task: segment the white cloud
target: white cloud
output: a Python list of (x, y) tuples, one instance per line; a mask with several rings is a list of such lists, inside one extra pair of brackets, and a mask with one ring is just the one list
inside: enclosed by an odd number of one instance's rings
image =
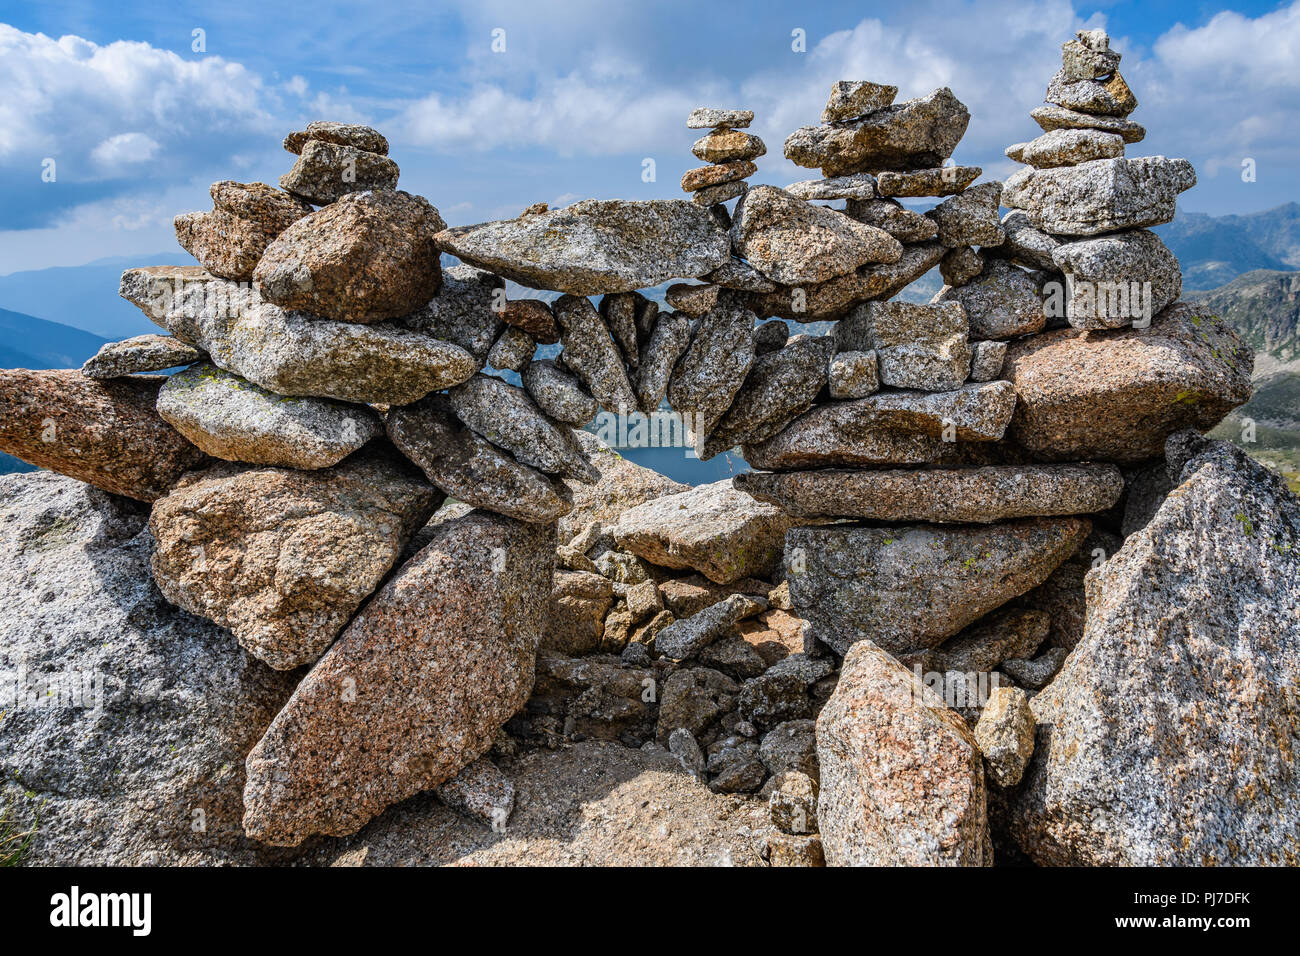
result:
[(105, 167), (115, 168), (135, 163), (148, 162), (158, 153), (160, 146), (152, 137), (139, 132), (129, 132), (115, 135), (103, 141), (92, 150), (91, 156), (96, 162)]

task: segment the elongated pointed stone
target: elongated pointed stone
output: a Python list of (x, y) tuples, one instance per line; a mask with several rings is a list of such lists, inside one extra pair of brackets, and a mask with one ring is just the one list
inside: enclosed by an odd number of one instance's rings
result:
[(734, 294), (720, 295), (716, 307), (697, 321), (690, 344), (675, 368), (669, 385), (668, 398), (675, 412), (693, 414), (697, 442), (701, 442), (725, 412), (741, 387), (755, 358), (752, 334), (755, 317), (744, 305), (741, 298)]
[(574, 295), (563, 295), (551, 305), (560, 331), (565, 364), (582, 382), (603, 408), (613, 413), (629, 412), (636, 406), (636, 399), (618, 347), (612, 339), (610, 331), (588, 299)]

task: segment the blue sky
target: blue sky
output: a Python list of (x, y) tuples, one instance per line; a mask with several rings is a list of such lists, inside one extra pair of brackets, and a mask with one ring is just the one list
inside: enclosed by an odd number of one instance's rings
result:
[[(1216, 213), (1256, 211), (1298, 198), (1300, 175), (1300, 2), (1231, 4), (1018, 2), (912, 3), (528, 3), (484, 0), (464, 4), (24, 3), (0, 2), (0, 274), (116, 256), (175, 250), (170, 219), (179, 212), (210, 207), (206, 187), (216, 179), (275, 182), (293, 158), (279, 147), (284, 134), (314, 118), (369, 122), (387, 134), (406, 189), (426, 195), (453, 225), (505, 217), (540, 199), (559, 206), (585, 197), (680, 197), (679, 177), (695, 164), (684, 119), (694, 105), (739, 106), (756, 110), (754, 129), (769, 145), (753, 181), (781, 184), (813, 176), (782, 159), (781, 142), (795, 126), (817, 121), (831, 82), (843, 78), (894, 83), (904, 99), (947, 84), (971, 109), (972, 121), (954, 159), (984, 166), (986, 178), (1003, 178), (1016, 168), (1001, 151), (1039, 132), (1029, 116), (1059, 62), (1059, 46), (1081, 27), (1106, 27), (1140, 104), (1133, 118), (1147, 126), (1148, 138), (1128, 153), (1186, 156), (1197, 165), (1201, 183), (1183, 198), (1184, 209)], [(1256, 161), (1257, 180), (1243, 183), (1239, 164), (1248, 157)], [(656, 181), (642, 181), (644, 159), (655, 159)], [(40, 177), (46, 159), (55, 160), (55, 182)], [(805, 51), (791, 49), (794, 30), (805, 32)], [(491, 48), (495, 29), (504, 30), (505, 52)], [(192, 50), (194, 30), (203, 30), (204, 51)]]

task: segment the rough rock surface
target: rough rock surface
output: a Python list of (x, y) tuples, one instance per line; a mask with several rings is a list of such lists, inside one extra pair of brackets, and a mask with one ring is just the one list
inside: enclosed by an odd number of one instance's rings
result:
[(951, 248), (970, 245), (998, 246), (1005, 240), (999, 221), (999, 208), (1002, 186), (998, 183), (984, 183), (946, 199), (924, 215), (936, 222), (938, 239), (945, 246)]
[(37, 473), (0, 476), (0, 681), (18, 698), (7, 700), (0, 728), (0, 803), (12, 803), (12, 821), (25, 828), (40, 813), (28, 865), (266, 864), (284, 861), (284, 854), (252, 843), (240, 830), (243, 757), (292, 691), (297, 675), (278, 674), (240, 650), (228, 633), (167, 603), (149, 578), (148, 508), (57, 474)]
[(648, 416), (658, 409), (668, 389), (674, 368), (689, 346), (691, 339), (691, 322), (688, 316), (672, 313), (659, 317), (649, 338), (641, 351), (641, 361), (635, 385), (638, 409)]
[(785, 539), (785, 567), (793, 605), (811, 626), (816, 637), (842, 655), (856, 642), (870, 639), (890, 653), (937, 645), (986, 613), (1043, 582), (1060, 563), (1073, 554), (1090, 529), (1090, 521), (1076, 518), (1019, 519), (985, 526), (939, 526), (791, 528)]
[(992, 691), (974, 729), (974, 736), (984, 756), (990, 780), (1001, 787), (1013, 787), (1021, 781), (1024, 770), (1033, 752), (1036, 726), (1027, 695), (1020, 688), (998, 687)]
[(864, 172), (852, 175), (827, 179), (801, 181), (788, 185), (783, 190), (789, 195), (805, 201), (851, 199), (861, 201), (871, 200), (877, 197), (876, 178)]
[(846, 214), (859, 221), (879, 228), (905, 243), (916, 243), (937, 238), (938, 227), (934, 220), (918, 212), (907, 209), (894, 199), (881, 199), (872, 201), (862, 201), (850, 200), (846, 205)]
[(778, 508), (759, 502), (733, 487), (732, 478), (652, 500), (624, 511), (612, 529), (619, 546), (660, 567), (697, 570), (715, 583), (726, 584), (770, 572), (779, 560), (784, 536), (792, 522)]
[(1117, 503), (1125, 485), (1116, 466), (1082, 464), (997, 466), (935, 470), (894, 470), (858, 471), (828, 469), (782, 473), (748, 472), (733, 478), (735, 487), (796, 517), (855, 517), (878, 521), (921, 521), (947, 523), (990, 523), (1011, 518), (1084, 514), (1106, 511)]
[(386, 807), (448, 780), (487, 751), (500, 727), (525, 703), (534, 681), (534, 666), (551, 582), (554, 531), (477, 511), (435, 527), (430, 542), (389, 580), (303, 680), (247, 758), (244, 827), (250, 836), (272, 845), (296, 845), (312, 834), (352, 834)]
[(1200, 308), (1179, 302), (1158, 315), (1148, 328), (1084, 332), (1067, 328), (1011, 343), (1002, 375), (1014, 385), (1018, 399), (1010, 433), (1020, 445), (1044, 460), (1068, 461), (1094, 458), (1128, 464), (1160, 456), (1167, 436), (1190, 425), (1206, 431), (1251, 395), (1252, 350), (1221, 319)]
[(530, 287), (583, 295), (633, 291), (672, 279), (700, 277), (724, 264), (730, 256), (730, 240), (707, 209), (684, 200), (626, 201), (592, 199), (530, 217), (448, 229), (438, 235), (439, 248), (461, 259)]
[(270, 392), (209, 364), (199, 364), (168, 378), (157, 395), (158, 415), (206, 453), (223, 460), (313, 470), (336, 464), (384, 430), (381, 419), (371, 408), (321, 399), (286, 397)]
[(391, 191), (395, 189), (400, 173), (398, 165), (388, 157), (348, 144), (341, 144), (312, 137), (303, 144), (299, 157), (290, 171), (279, 178), (281, 187), (292, 194), (317, 205), (333, 204), (346, 197), (362, 191)]
[(511, 454), (518, 461), (546, 473), (594, 480), (597, 474), (588, 462), (571, 429), (549, 419), (536, 405), (525, 390), (492, 376), (478, 375), (448, 392), (450, 407), (458, 419), (477, 434)]
[(827, 372), (827, 386), (831, 398), (836, 400), (863, 398), (879, 390), (880, 384), (878, 354), (874, 351), (851, 350), (835, 354), (829, 364)]
[(1042, 864), (1153, 866), (1259, 864), (1295, 865), (1300, 859), (1297, 843), (1297, 769), (1291, 757), (1299, 740), (1300, 712), (1294, 690), (1300, 677), (1300, 504), (1281, 479), (1226, 443), (1205, 443), (1185, 433), (1170, 440), (1170, 469), (1179, 483), (1148, 526), (1128, 538), (1121, 551), (1087, 577), (1088, 613), (1085, 635), (1054, 682), (1031, 702), (1039, 726), (1038, 749), (1012, 810), (1011, 829), (1031, 858)]
[[(418, 310), (403, 316), (395, 323), (400, 327), (426, 333), (457, 345), (483, 362), (506, 322), (521, 327), (540, 342), (551, 343), (558, 341), (554, 320), (546, 303), (529, 300), (501, 303), (505, 294), (505, 279), (468, 265), (457, 265), (445, 269), (438, 293)], [(521, 309), (531, 313), (531, 319), (521, 320)]]
[(521, 377), (525, 389), (541, 411), (558, 422), (576, 427), (584, 425), (591, 421), (599, 411), (599, 404), (592, 396), (585, 392), (577, 378), (555, 361), (543, 359), (531, 362), (523, 372)]
[(514, 808), (515, 790), (513, 783), (488, 759), (480, 758), (464, 768), (453, 777), (436, 788), (435, 793), (443, 804), (469, 816), (500, 833), (505, 827)]
[(98, 381), (71, 370), (34, 371), (15, 369), (0, 371), (0, 450), (30, 463), (86, 482), (104, 490), (149, 502), (165, 495), (186, 470), (203, 465), (208, 457), (166, 423), (155, 410), (156, 398), (164, 379), (153, 375)]
[(1042, 331), (1046, 323), (1044, 300), (1037, 281), (1031, 274), (1003, 260), (995, 259), (987, 262), (980, 275), (967, 285), (945, 288), (932, 299), (934, 303), (956, 302), (965, 307), (972, 339), (1005, 339)]
[(739, 621), (764, 609), (764, 602), (742, 594), (733, 594), (687, 618), (674, 621), (656, 635), (655, 646), (657, 652), (668, 659), (684, 660), (697, 654), (732, 630)]
[(976, 741), (961, 717), (892, 657), (870, 641), (861, 642), (846, 655), (837, 687), (816, 721), (817, 750), (820, 767), (820, 792), (817, 815), (828, 865), (883, 866), (913, 865), (984, 866), (993, 864), (982, 759)]
[(244, 468), (224, 462), (186, 475), (170, 494), (156, 503), (149, 524), (157, 545), (150, 564), (161, 593), (178, 606), (228, 628), (248, 651), (279, 671), (315, 661), (397, 561), (407, 540), (425, 523), (441, 499), (408, 465), (360, 455), (332, 468), (312, 471), (271, 468)]
[(243, 184), (231, 181), (213, 183), (209, 191), (215, 205), (212, 211), (183, 214), (175, 217), (174, 226), (178, 242), (213, 275), (240, 281), (250, 280), (257, 264), (268, 245), (293, 222), (311, 213), (311, 205), (262, 183)]
[(1134, 230), (1059, 245), (1051, 252), (1055, 267), (1066, 277), (1065, 314), (1071, 326), (1082, 329), (1113, 328), (1150, 320), (1178, 298), (1183, 288), (1179, 261), (1156, 234), (1147, 230)]
[(826, 337), (797, 336), (782, 349), (757, 357), (730, 407), (710, 432), (698, 454), (701, 459), (707, 460), (739, 444), (764, 440), (783, 428), (794, 418), (808, 409), (826, 384), (831, 343)]
[(541, 640), (542, 650), (569, 656), (578, 656), (592, 653), (599, 649), (601, 637), (605, 629), (605, 618), (614, 600), (612, 585), (608, 580), (598, 574), (582, 571), (561, 571), (555, 573), (551, 592), (547, 619)]
[(893, 103), (898, 91), (896, 86), (875, 83), (870, 81), (847, 81), (841, 80), (834, 84), (822, 115), (822, 122), (827, 124), (858, 118), (889, 106)]
[(731, 231), (732, 247), (761, 273), (774, 281), (789, 285), (822, 283), (871, 262), (897, 262), (902, 253), (902, 244), (882, 230), (863, 224), (836, 211), (808, 203), (774, 187), (758, 186), (749, 190), (737, 207)]
[(1188, 160), (1151, 157), (1100, 159), (1073, 166), (1039, 170), (1028, 168), (1015, 173), (1006, 181), (1002, 196), (1003, 206), (1025, 210), (1039, 228), (1056, 235), (1087, 236), (1118, 230), (1156, 225), (1171, 221), (1174, 215), (1176, 195), (1196, 185), (1196, 173)]
[(941, 88), (923, 97), (888, 106), (855, 120), (798, 128), (785, 140), (784, 156), (799, 166), (821, 168), (825, 176), (832, 177), (865, 171), (924, 168), (942, 166), (964, 134), (969, 120), (967, 108), (946, 88)]
[(668, 388), (668, 399), (674, 411), (680, 414), (690, 414), (697, 445), (701, 443), (728, 408), (742, 386), (754, 360), (753, 330), (755, 318), (736, 293), (720, 295), (716, 307), (697, 321), (688, 348), (674, 369)]
[(1021, 210), (1010, 210), (1002, 219), (1001, 224), (1006, 238), (1002, 245), (991, 250), (992, 255), (1003, 257), (1028, 268), (1053, 271), (1057, 268), (1052, 254), (1062, 241), (1037, 228), (1028, 213)]
[(964, 307), (955, 301), (928, 305), (903, 302), (868, 302), (858, 307), (836, 325), (833, 335), (837, 351), (876, 351), (881, 385), (928, 391), (945, 391), (960, 388), (970, 372), (971, 354), (967, 339), (969, 328)]
[(307, 859), (322, 865), (357, 866), (455, 865), (460, 866), (763, 866), (753, 839), (766, 826), (767, 807), (741, 796), (713, 793), (665, 749), (635, 750), (616, 742), (589, 740), (557, 751), (539, 750), (506, 767), (516, 790), (516, 808), (503, 832), (494, 832), (421, 794), (391, 810), (354, 836), (313, 850)]
[(949, 196), (962, 193), (983, 171), (981, 167), (948, 165), (940, 167), (902, 172), (887, 171), (879, 174), (878, 182), (880, 196), (897, 197)]
[(1039, 168), (1076, 165), (1087, 161), (1120, 157), (1124, 155), (1124, 139), (1120, 134), (1091, 129), (1058, 129), (1046, 133), (1029, 142), (1012, 145), (1006, 151), (1006, 155), (1014, 160)]
[(402, 453), (419, 467), (436, 487), (459, 501), (528, 522), (547, 524), (571, 510), (572, 505), (561, 487), (543, 474), (517, 461), (514, 457), (477, 435), (457, 420), (445, 395), (434, 394), (417, 403), (391, 410), (385, 422), (388, 436)]
[(736, 129), (721, 129), (713, 131), (696, 141), (692, 146), (692, 153), (700, 160), (715, 164), (722, 164), (755, 159), (766, 154), (766, 147), (762, 139), (755, 135)]
[(332, 204), (295, 222), (267, 247), (253, 276), (261, 298), (289, 310), (299, 310), (342, 321), (368, 323), (403, 316), (420, 308), (436, 294), (441, 284), (440, 256), (433, 237), (447, 226), (437, 211), (426, 199), (401, 191), (367, 191), (347, 195)]
[(1090, 114), (1050, 104), (1046, 104), (1032, 110), (1030, 115), (1046, 132), (1061, 129), (1093, 129), (1115, 133), (1121, 136), (1125, 143), (1132, 143), (1140, 141), (1145, 137), (1145, 127), (1124, 118)]
[(203, 359), (203, 353), (173, 337), (153, 334), (146, 334), (118, 342), (111, 342), (101, 347), (97, 353), (83, 364), (81, 371), (86, 377), (94, 379), (110, 379), (143, 372), (157, 372), (194, 363)]
[(611, 337), (609, 328), (586, 297), (566, 294), (555, 301), (553, 307), (563, 345), (562, 357), (568, 369), (578, 377), (603, 408), (615, 414), (631, 412), (636, 406), (636, 399), (619, 349)]
[(357, 124), (348, 124), (330, 121), (313, 121), (308, 124), (305, 130), (291, 132), (283, 140), (283, 149), (296, 155), (301, 153), (308, 141), (313, 140), (349, 146), (381, 155), (387, 155), (389, 148), (388, 140), (376, 130), (368, 126)]

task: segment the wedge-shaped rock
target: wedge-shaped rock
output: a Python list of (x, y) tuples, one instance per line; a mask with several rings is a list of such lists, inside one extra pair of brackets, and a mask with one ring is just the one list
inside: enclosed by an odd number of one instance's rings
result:
[(747, 577), (764, 576), (779, 562), (784, 535), (793, 522), (777, 508), (758, 501), (734, 488), (730, 479), (644, 502), (623, 512), (613, 528), (617, 545), (660, 567), (697, 570), (716, 583), (729, 584)]
[(934, 168), (900, 172), (887, 171), (880, 173), (878, 187), (879, 195), (887, 197), (911, 197), (950, 196), (963, 192), (983, 171), (981, 167), (948, 165)]
[(879, 390), (879, 359), (875, 351), (850, 350), (835, 354), (828, 365), (827, 385), (831, 399), (851, 399), (864, 398)]
[(437, 294), (420, 308), (394, 321), (398, 326), (426, 333), (456, 344), (483, 362), (502, 330), (503, 323), (522, 328), (540, 342), (551, 343), (558, 341), (554, 319), (546, 303), (535, 300), (523, 300), (501, 304), (505, 298), (505, 279), (468, 265), (456, 265), (443, 270), (443, 280)]
[(1124, 138), (1117, 133), (1088, 129), (1059, 129), (1044, 134), (1029, 142), (1012, 145), (1005, 151), (1008, 158), (1039, 168), (1048, 168), (1074, 165), (1093, 160), (1119, 157), (1124, 155)]
[(308, 124), (305, 130), (292, 132), (286, 136), (283, 142), (283, 148), (290, 153), (300, 154), (308, 141), (313, 140), (348, 146), (381, 155), (387, 155), (389, 148), (388, 140), (374, 128), (357, 124), (347, 124), (329, 121), (315, 121)]
[(833, 337), (837, 352), (876, 351), (880, 384), (894, 387), (930, 391), (944, 391), (958, 388), (965, 382), (970, 370), (971, 352), (968, 342), (968, 325), (964, 308), (955, 302), (926, 305), (902, 302), (868, 302), (858, 307), (835, 326)]
[(950, 197), (925, 214), (936, 222), (938, 240), (949, 248), (969, 245), (1000, 246), (1005, 238), (999, 223), (999, 206), (1002, 187), (1001, 183), (985, 183)]
[(640, 302), (644, 298), (638, 293), (615, 293), (602, 297), (598, 307), (599, 314), (619, 348), (623, 361), (631, 371), (635, 372), (639, 365), (639, 347), (636, 322), (636, 315)]
[(1008, 828), (1033, 860), (1041, 864), (1124, 866), (1298, 865), (1300, 810), (1295, 800), (1300, 771), (1290, 756), (1300, 737), (1300, 703), (1294, 691), (1300, 676), (1300, 504), (1281, 478), (1226, 443), (1204, 443), (1177, 436), (1171, 440), (1170, 470), (1178, 485), (1146, 527), (1128, 538), (1121, 550), (1088, 576), (1086, 632), (1054, 681), (1030, 703), (1039, 726), (1038, 748), (1012, 809)]
[(898, 87), (866, 81), (849, 81), (841, 80), (834, 84), (822, 115), (822, 123), (833, 123), (854, 119), (887, 107), (893, 103), (898, 91)]
[(853, 272), (820, 284), (792, 287), (783, 286), (771, 293), (750, 295), (749, 308), (760, 318), (776, 316), (802, 322), (814, 322), (838, 319), (860, 302), (875, 299), (888, 299), (934, 267), (947, 251), (938, 241), (904, 245), (902, 255), (898, 262), (866, 265)]
[(776, 433), (797, 416), (807, 410), (827, 383), (828, 365), (834, 344), (825, 336), (800, 336), (794, 338), (782, 349), (757, 357), (744, 382), (727, 410), (707, 438), (700, 453), (700, 458), (706, 460), (743, 443), (760, 441)]
[(656, 652), (669, 659), (684, 660), (695, 655), (712, 643), (730, 633), (741, 619), (765, 609), (764, 601), (740, 594), (733, 594), (687, 618), (675, 621), (659, 632), (655, 639)]
[(460, 421), (493, 444), (511, 453), (516, 460), (546, 473), (595, 479), (597, 475), (573, 435), (572, 430), (551, 420), (536, 405), (525, 390), (492, 376), (477, 375), (468, 381), (451, 389), (448, 394), (452, 411)]
[(571, 510), (572, 504), (562, 492), (562, 488), (542, 473), (519, 462), (513, 457), (472, 432), (457, 420), (445, 395), (434, 394), (415, 404), (392, 410), (385, 421), (387, 433), (398, 449), (419, 467), (433, 484), (450, 496), (466, 504), (528, 522), (547, 524)]
[(1180, 265), (1177, 258), (1156, 234), (1147, 230), (1134, 230), (1059, 245), (1053, 250), (1052, 257), (1057, 269), (1065, 275), (1065, 314), (1071, 326), (1082, 329), (1116, 328), (1135, 323), (1149, 323), (1153, 317), (1177, 299), (1182, 289)]
[(856, 221), (836, 211), (810, 204), (774, 187), (758, 186), (749, 191), (737, 208), (731, 232), (733, 246), (755, 269), (774, 281), (790, 285), (824, 282), (873, 262), (897, 262), (902, 254), (902, 244), (883, 231)]
[(180, 341), (204, 352), (225, 350), (228, 354), (230, 330), (237, 320), (262, 304), (260, 296), (250, 283), (220, 279), (197, 267), (163, 267), (129, 269), (122, 274), (119, 295), (138, 306), (145, 315)]
[(586, 425), (596, 416), (599, 406), (595, 399), (584, 390), (576, 377), (552, 360), (538, 360), (529, 364), (522, 374), (522, 381), (525, 389), (541, 411), (558, 422), (575, 427)]
[(714, 309), (698, 320), (689, 346), (673, 371), (668, 391), (668, 400), (675, 412), (692, 416), (693, 429), (698, 446), (725, 412), (740, 389), (754, 361), (753, 331), (755, 316), (744, 305), (740, 296), (732, 293), (720, 296)]
[[(779, 471), (826, 467), (924, 464), (944, 460), (961, 448), (953, 442), (993, 441), (1005, 431), (1014, 409), (1015, 393), (1006, 382), (995, 382), (942, 393), (883, 392), (855, 401), (832, 402), (812, 408), (770, 439), (743, 447), (745, 460), (755, 468)], [(950, 421), (949, 432), (955, 441), (944, 441), (945, 421)]]
[(371, 191), (352, 194), (294, 223), (268, 246), (253, 276), (262, 299), (291, 310), (299, 310), (342, 321), (369, 323), (403, 316), (425, 305), (439, 290), (441, 282), (440, 256), (433, 237), (446, 227), (437, 210), (426, 199), (401, 191)]
[(1032, 518), (978, 526), (913, 525), (878, 528), (840, 527), (790, 529), (785, 541), (785, 566), (792, 604), (821, 641), (842, 655), (858, 641), (869, 639), (892, 653), (939, 644), (985, 614), (1043, 582), (1079, 546), (1091, 528), (1091, 521), (1077, 518)]
[(1031, 116), (1043, 130), (1050, 132), (1059, 129), (1093, 129), (1115, 133), (1121, 136), (1125, 143), (1133, 143), (1141, 141), (1145, 136), (1145, 127), (1124, 118), (1090, 114), (1049, 104), (1031, 110)]
[(867, 640), (852, 649), (845, 658), (836, 689), (816, 721), (816, 740), (821, 782), (817, 814), (827, 864), (834, 866), (991, 866), (994, 858), (989, 832), (983, 762), (978, 745), (963, 719), (940, 696), (881, 649)]
[(311, 205), (262, 183), (243, 184), (231, 181), (213, 183), (210, 192), (215, 205), (213, 211), (182, 214), (174, 219), (174, 226), (178, 243), (214, 275), (234, 280), (251, 280), (257, 264), (268, 245), (293, 222), (311, 213)]
[(164, 377), (138, 376), (99, 381), (70, 370), (0, 369), (0, 450), (29, 463), (81, 480), (106, 491), (148, 502), (165, 495), (185, 471), (208, 462), (207, 456), (164, 421), (154, 408)]
[(978, 278), (963, 286), (943, 288), (932, 300), (934, 304), (957, 303), (964, 306), (972, 339), (1005, 339), (1041, 331), (1046, 323), (1045, 301), (1037, 279), (1029, 273), (1003, 260), (994, 259), (987, 262)]
[(156, 502), (149, 525), (157, 545), (151, 560), (154, 578), (165, 597), (177, 606), (227, 627), (251, 654), (278, 670), (291, 669), (316, 660), (394, 565), (411, 535), (425, 523), (442, 499), (408, 464), (395, 460), (359, 456), (330, 469), (312, 471), (272, 468), (245, 468), (225, 462), (187, 475), (168, 496)]
[(990, 250), (989, 255), (1006, 258), (1017, 264), (1030, 268), (1055, 271), (1057, 267), (1053, 258), (1053, 252), (1061, 244), (1061, 240), (1042, 231), (1035, 226), (1029, 214), (1021, 210), (1010, 210), (1002, 219), (1001, 223), (1005, 236), (1004, 244)]
[(438, 236), (439, 248), (470, 263), (530, 287), (586, 295), (636, 290), (672, 279), (700, 277), (724, 264), (730, 256), (729, 238), (708, 210), (685, 200), (585, 200), (565, 208), (523, 218), (448, 229)]
[(1222, 319), (1200, 308), (1179, 302), (1156, 317), (1149, 327), (1087, 332), (1065, 329), (1011, 343), (1002, 375), (1014, 385), (1018, 400), (1010, 433), (1017, 443), (1044, 461), (1099, 459), (1128, 464), (1160, 456), (1167, 435), (1190, 426), (1207, 431), (1251, 396), (1252, 350)]
[(281, 187), (294, 195), (317, 205), (331, 204), (348, 195), (364, 191), (393, 191), (396, 187), (400, 172), (398, 165), (388, 157), (349, 145), (343, 145), (312, 138), (303, 144), (299, 157), (290, 171), (279, 178)]
[(599, 435), (580, 430), (576, 436), (588, 457), (602, 476), (596, 483), (581, 483), (568, 478), (563, 482), (573, 499), (573, 511), (559, 519), (559, 535), (561, 542), (567, 543), (595, 523), (602, 526), (613, 524), (624, 511), (649, 500), (689, 490), (687, 486), (651, 469), (636, 464), (616, 452)]
[(747, 263), (737, 259), (731, 259), (703, 278), (709, 282), (724, 288), (747, 292), (773, 292), (778, 286)]
[(169, 377), (157, 396), (158, 414), (207, 454), (229, 461), (313, 470), (336, 464), (384, 430), (379, 416), (369, 407), (314, 398), (293, 398), (275, 394), (212, 365), (203, 363)]
[(784, 145), (784, 156), (799, 166), (822, 169), (825, 176), (834, 177), (863, 171), (902, 170), (942, 166), (964, 134), (969, 120), (967, 108), (946, 88), (941, 88), (923, 97), (884, 107), (859, 119), (828, 125), (800, 127), (787, 138)]
[[(164, 319), (182, 296), (186, 288), (191, 286), (204, 287), (211, 281), (221, 281), (199, 266), (151, 266), (125, 270), (120, 278), (119, 295), (138, 307), (152, 321), (164, 327)], [(237, 283), (223, 283), (233, 288), (239, 287)], [(256, 295), (248, 288), (246, 295)]]
[(850, 200), (846, 204), (846, 214), (860, 222), (879, 228), (904, 243), (917, 243), (937, 238), (938, 227), (934, 220), (904, 207), (895, 199), (880, 199), (867, 201)]
[(881, 521), (921, 521), (941, 523), (988, 523), (1012, 518), (1085, 514), (1105, 511), (1116, 504), (1125, 485), (1115, 465), (1085, 465), (992, 466), (935, 470), (848, 471), (831, 469), (781, 473), (751, 472), (735, 476), (735, 487), (796, 517), (853, 517)]
[(495, 369), (522, 372), (532, 360), (538, 344), (532, 336), (515, 326), (507, 325), (489, 352), (488, 364)]
[(499, 516), (475, 512), (437, 525), (428, 544), (388, 582), (311, 671), (247, 758), (244, 828), (251, 838), (277, 845), (296, 845), (313, 834), (344, 835), (354, 832), (388, 806), (445, 782), (486, 753), (500, 728), (524, 704), (533, 685), (535, 661), (551, 583), (555, 532)]
[(688, 347), (691, 339), (691, 322), (687, 316), (676, 313), (660, 315), (651, 334), (642, 351), (642, 358), (636, 382), (637, 407), (646, 415), (651, 415), (657, 410), (667, 392), (673, 369)]
[(785, 187), (784, 192), (801, 200), (812, 201), (818, 200), (831, 201), (843, 199), (847, 200), (864, 201), (875, 199), (877, 195), (875, 177), (865, 173), (860, 173), (842, 177), (826, 179), (801, 181)]
[(203, 353), (173, 337), (150, 334), (146, 334), (119, 342), (108, 343), (82, 365), (81, 372), (87, 377), (97, 379), (110, 379), (143, 372), (154, 372), (191, 364), (203, 359)]
[(636, 400), (620, 350), (611, 337), (610, 330), (587, 298), (575, 295), (564, 295), (554, 302), (552, 308), (559, 326), (565, 364), (578, 378), (603, 408), (615, 414), (631, 412), (636, 406)]
[(1196, 184), (1196, 173), (1188, 160), (1153, 157), (1099, 159), (1075, 166), (1041, 170), (1029, 168), (1013, 174), (1004, 184), (1002, 205), (1027, 211), (1038, 227), (1051, 234), (1083, 236), (1166, 223), (1174, 219), (1176, 196)]

